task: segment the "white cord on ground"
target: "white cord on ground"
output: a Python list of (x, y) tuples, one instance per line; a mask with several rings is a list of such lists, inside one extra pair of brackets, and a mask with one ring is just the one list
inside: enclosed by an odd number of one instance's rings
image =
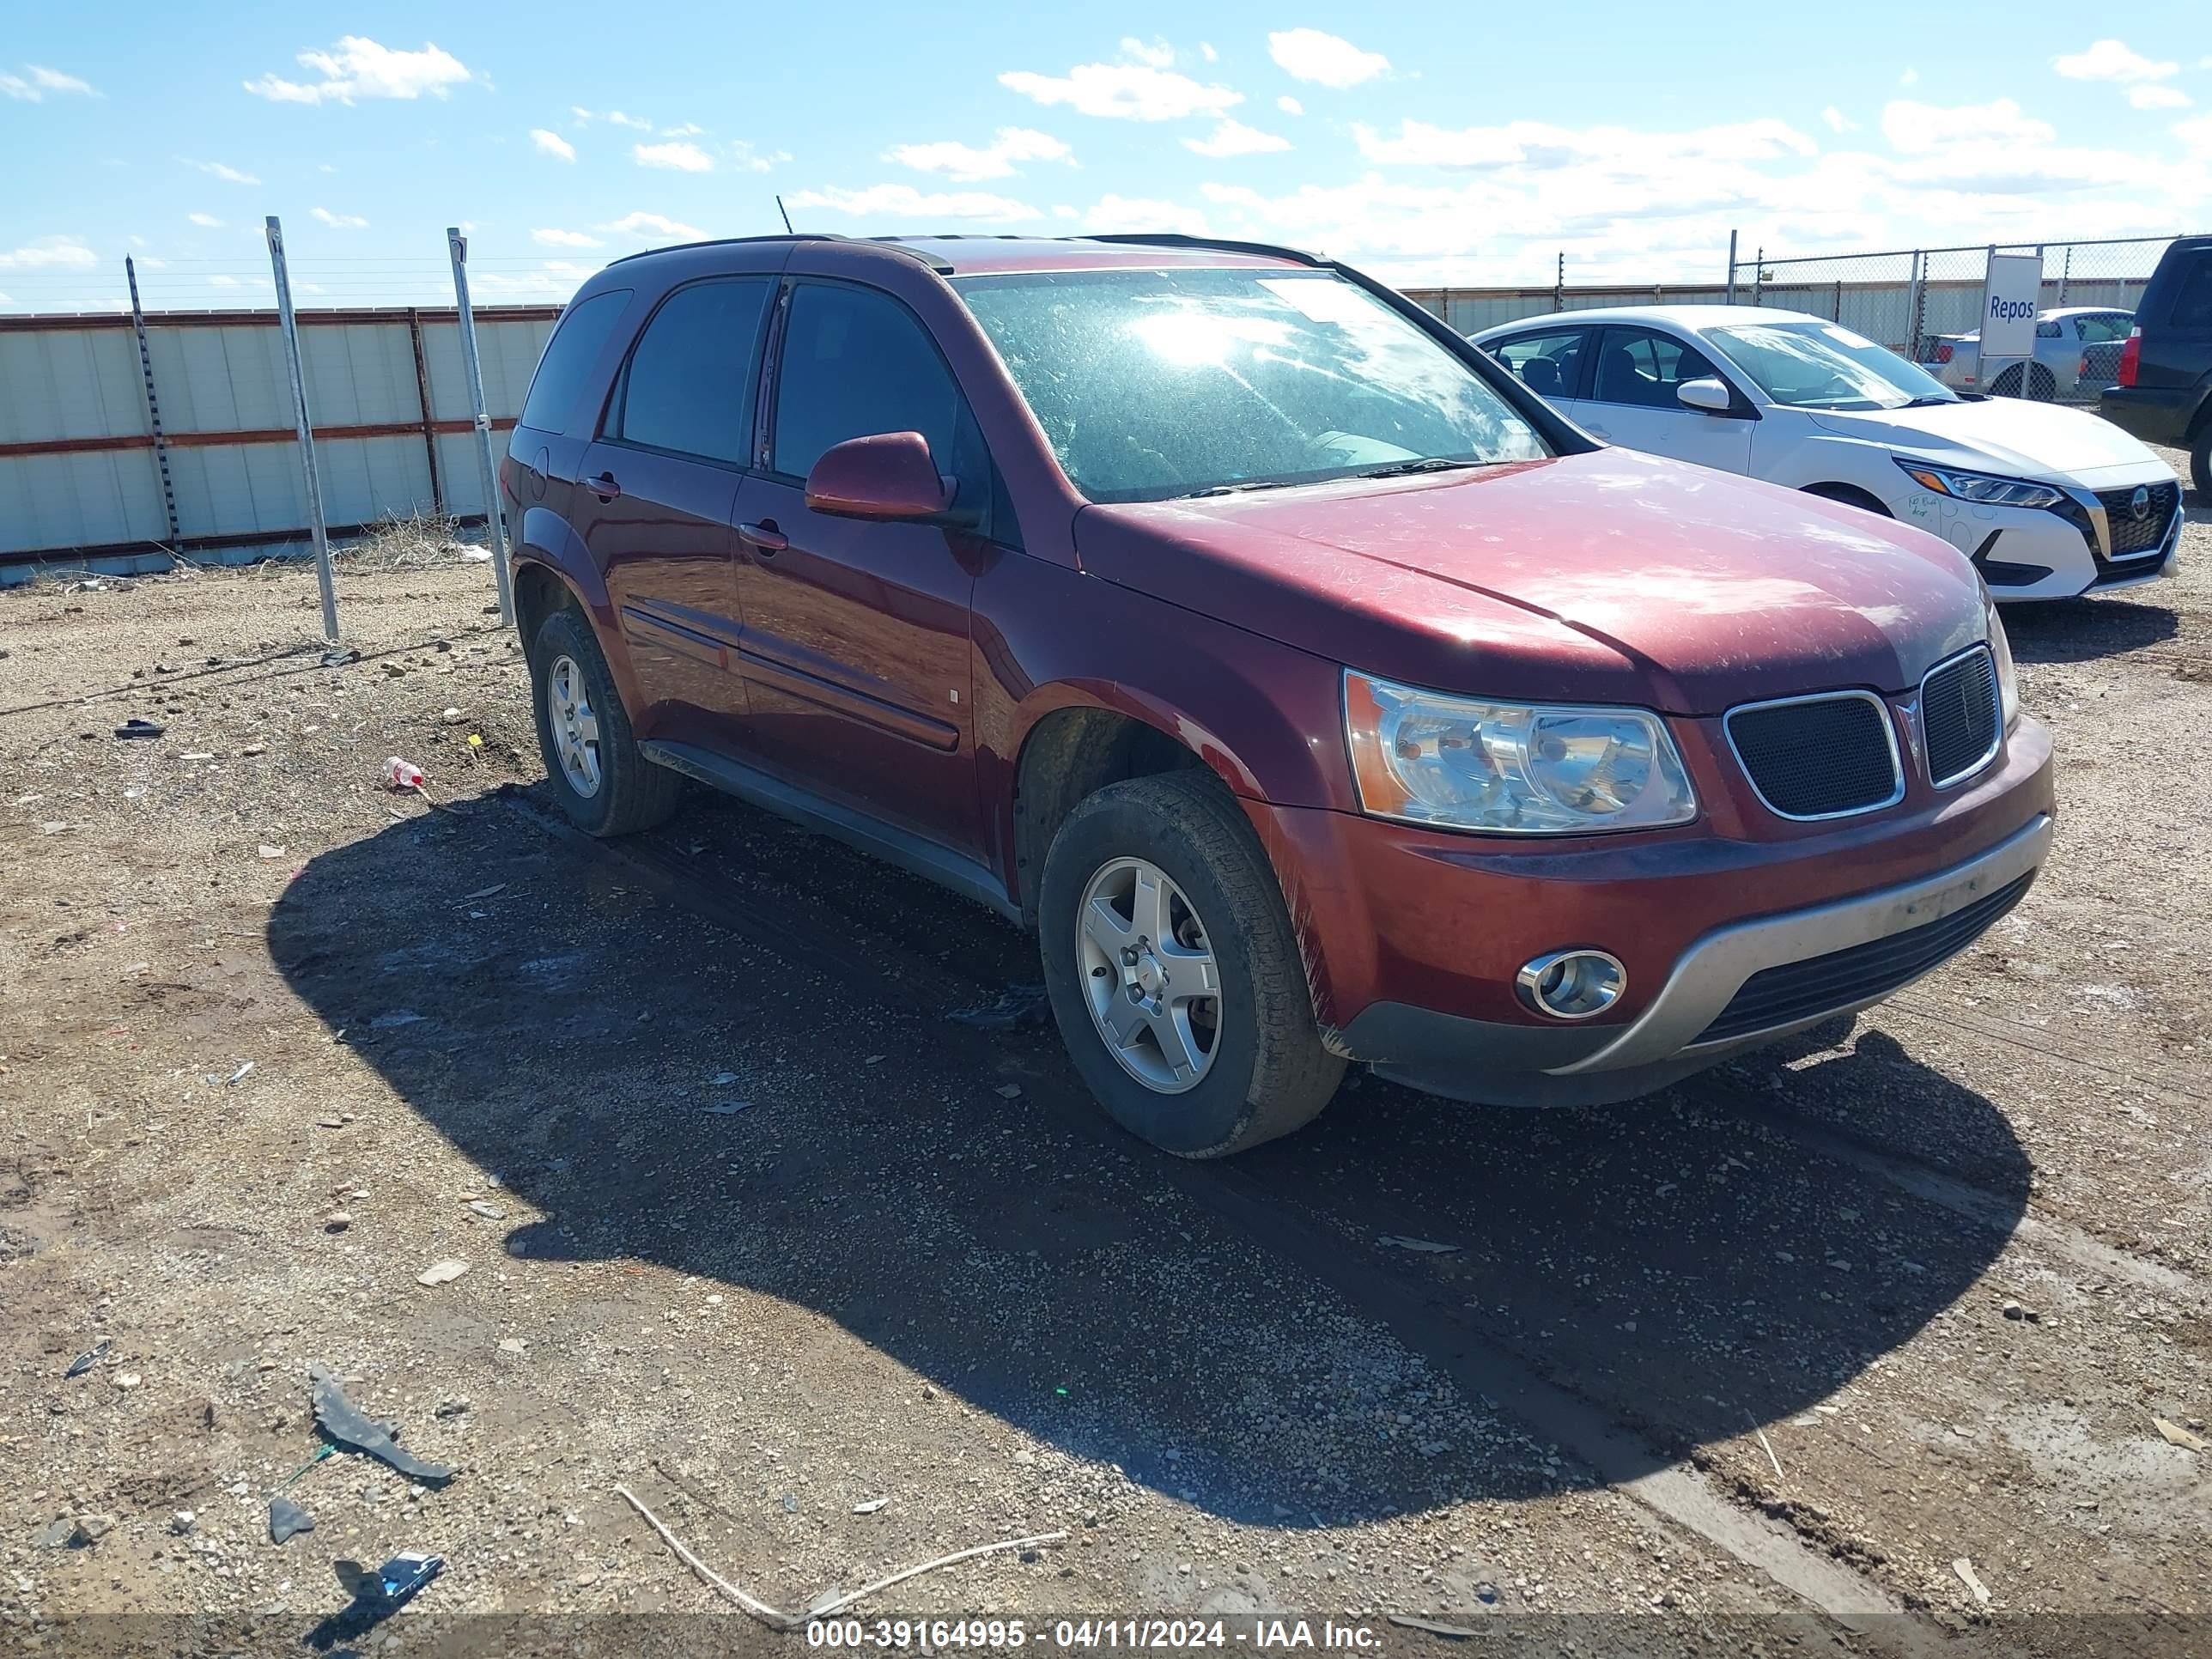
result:
[(756, 1619), (780, 1631), (794, 1632), (803, 1627), (807, 1619), (827, 1618), (884, 1589), (933, 1571), (984, 1554), (1065, 1540), (1068, 1534), (1064, 1530), (983, 1545), (943, 1556), (877, 1580), (812, 1611), (804, 1618), (781, 1611), (760, 1601), (707, 1567), (628, 1487), (617, 1484), (614, 1488), (651, 1527), (697, 1577)]

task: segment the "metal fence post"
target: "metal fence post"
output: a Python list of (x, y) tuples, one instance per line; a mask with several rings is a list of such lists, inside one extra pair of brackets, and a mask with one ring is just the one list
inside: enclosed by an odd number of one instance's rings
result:
[(167, 447), (161, 416), (144, 319), (132, 258), (126, 255), (125, 264), (134, 330), (140, 359), (151, 433), (162, 489), (167, 532), (172, 542), (181, 538)]
[(1565, 261), (1565, 253), (1563, 249), (1558, 253), (1555, 271), (1555, 281), (1553, 298), (1553, 309), (1555, 313), (1564, 309)]
[(1921, 362), (1922, 334), (1924, 314), (1924, 289), (1926, 273), (1926, 256), (1923, 251), (1915, 250), (1912, 256), (1909, 291), (1906, 344), (1910, 359), (1915, 362)]
[(1763, 305), (1763, 289), (1765, 272), (1763, 246), (1755, 252), (1755, 264), (1753, 301), (1753, 305)]
[(2070, 269), (2074, 247), (2069, 243), (2065, 249), (2058, 295), (2058, 304), (2062, 308), (2068, 304), (2070, 281)]
[(466, 270), (467, 240), (456, 226), (447, 232), (455, 289), (459, 332), (479, 460), (488, 531), (501, 623), (512, 626), (514, 621), (511, 575), (507, 567), (503, 519), (499, 506), (497, 473), (492, 443), (491, 424), (486, 410)]
[(306, 390), (303, 365), (279, 218), (270, 215), (265, 221), (265, 234), (270, 254), (281, 327), (288, 350), (288, 364), (301, 459), (303, 483), (317, 563), (325, 636), (334, 642), (339, 638), (331, 561), (313, 447), (313, 429)]
[(1732, 228), (1729, 234), (1727, 272), (1725, 284), (1724, 304), (1734, 305), (1735, 301), (1738, 231)]

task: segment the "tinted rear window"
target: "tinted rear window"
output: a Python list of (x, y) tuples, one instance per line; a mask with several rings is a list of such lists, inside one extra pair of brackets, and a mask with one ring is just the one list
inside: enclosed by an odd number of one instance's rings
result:
[(2195, 252), (2184, 271), (2169, 322), (2174, 327), (2195, 329), (2212, 328), (2212, 249)]
[(631, 289), (607, 290), (571, 307), (562, 319), (540, 361), (519, 420), (522, 426), (556, 432), (567, 431), (585, 380), (629, 301)]
[(629, 360), (615, 435), (627, 442), (739, 465), (745, 463), (750, 441), (753, 361), (773, 285), (766, 277), (701, 283), (678, 291), (663, 304), (647, 325)]

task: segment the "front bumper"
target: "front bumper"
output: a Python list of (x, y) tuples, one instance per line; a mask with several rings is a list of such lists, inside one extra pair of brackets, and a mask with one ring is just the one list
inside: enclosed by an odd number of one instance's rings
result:
[[(1879, 1000), (1962, 950), (2021, 896), (2047, 854), (2054, 814), (2048, 732), (2023, 719), (1984, 775), (1948, 792), (1916, 781), (1899, 807), (1855, 818), (1784, 828), (1754, 803), (1731, 798), (1694, 744), (1685, 750), (1708, 810), (1687, 831), (1549, 848), (1420, 830), (1340, 813), (1247, 805), (1282, 876), (1330, 1046), (1392, 1078), (1445, 1097), (1507, 1105), (1586, 1104), (1640, 1096), (1736, 1052)], [(1518, 965), (1547, 951), (1580, 946), (1606, 950), (1626, 964), (1629, 988), (1616, 1010), (1583, 1024), (1544, 1019), (1521, 1006), (1510, 988)]]
[(2057, 508), (1993, 507), (1965, 502), (1916, 489), (1892, 503), (1899, 519), (1938, 535), (1969, 557), (2000, 604), (2063, 599), (2149, 582), (2172, 572), (2179, 550), (2184, 515), (2178, 493), (2164, 532), (2151, 548), (2116, 556), (2107, 509), (2095, 491), (2100, 489), (2172, 482), (2172, 475), (2161, 467), (2153, 470), (2105, 469), (2091, 480), (2094, 486), (2068, 489), (2069, 501)]

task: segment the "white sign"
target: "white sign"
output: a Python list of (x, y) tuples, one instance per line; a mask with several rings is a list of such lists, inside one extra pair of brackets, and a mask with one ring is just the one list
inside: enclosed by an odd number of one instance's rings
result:
[(1979, 356), (1987, 379), (1987, 366), (1997, 362), (2029, 358), (2033, 356), (2042, 279), (2042, 261), (2039, 254), (1993, 254), (1990, 255), (1980, 323)]

